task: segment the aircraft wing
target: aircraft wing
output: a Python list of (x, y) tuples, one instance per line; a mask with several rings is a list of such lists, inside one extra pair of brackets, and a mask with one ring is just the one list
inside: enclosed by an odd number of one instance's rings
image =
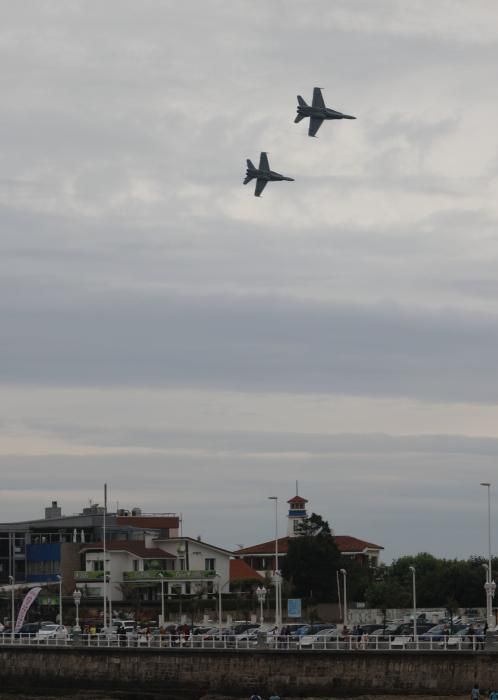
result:
[(321, 89), (317, 87), (315, 87), (313, 91), (313, 95), (312, 104), (313, 107), (325, 108), (325, 105), (321, 91)]
[(266, 180), (261, 179), (257, 179), (257, 181), (254, 195), (258, 197), (261, 195), (268, 181)]
[(261, 152), (259, 164), (259, 170), (266, 171), (270, 171), (269, 161), (268, 160), (267, 153), (265, 152)]
[(308, 132), (309, 136), (315, 136), (316, 134), (323, 122), (323, 119), (322, 119), (315, 117), (311, 117), (310, 119), (309, 126), (309, 130)]

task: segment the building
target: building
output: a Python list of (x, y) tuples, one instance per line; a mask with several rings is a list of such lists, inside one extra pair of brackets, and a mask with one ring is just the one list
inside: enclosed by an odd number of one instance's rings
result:
[[(230, 562), (231, 552), (204, 542), (199, 538), (179, 537), (167, 538), (154, 536), (149, 533), (142, 541), (124, 540), (111, 540), (106, 543), (107, 594), (114, 602), (120, 602), (137, 593), (142, 601), (159, 601), (162, 593), (166, 596), (209, 594), (214, 593), (220, 584), (228, 593), (230, 581)], [(103, 542), (81, 546), (80, 552), (84, 569), (73, 572), (77, 587), (82, 590), (86, 598), (99, 598), (103, 596), (104, 578), (104, 555)]]
[(230, 574), (230, 552), (197, 539), (180, 536), (180, 517), (174, 513), (144, 513), (137, 507), (130, 510), (120, 509), (116, 512), (107, 512), (99, 504), (91, 504), (76, 515), (64, 515), (56, 500), (46, 509), (44, 518), (12, 523), (0, 524), (0, 584), (8, 584), (12, 580), (16, 585), (39, 583), (57, 583), (62, 576), (64, 595), (70, 595), (78, 586), (88, 598), (102, 598), (104, 583), (104, 557), (103, 538), (105, 526), (107, 584), (113, 600), (123, 601), (130, 589), (137, 590), (142, 600), (158, 600), (162, 579), (165, 595), (194, 594), (201, 589), (210, 593), (220, 583), (228, 593)]
[[(287, 501), (289, 507), (287, 517), (287, 535), (277, 539), (277, 543), (274, 539), (262, 543), (242, 548), (234, 552), (234, 556), (244, 561), (253, 569), (262, 575), (270, 571), (281, 568), (282, 558), (288, 554), (289, 541), (294, 537), (299, 536), (299, 525), (308, 517), (306, 508), (307, 500), (297, 494)], [(333, 534), (334, 540), (342, 556), (367, 566), (378, 566), (383, 547), (379, 545), (348, 535), (337, 535)], [(276, 563), (277, 553), (279, 562)]]

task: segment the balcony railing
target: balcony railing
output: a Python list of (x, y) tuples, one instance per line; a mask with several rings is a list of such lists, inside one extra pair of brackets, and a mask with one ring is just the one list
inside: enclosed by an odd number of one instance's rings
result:
[(75, 581), (97, 581), (95, 582), (103, 581), (104, 573), (103, 571), (74, 571), (74, 577)]
[(194, 580), (212, 578), (216, 576), (216, 571), (204, 570), (170, 570), (148, 569), (150, 570), (138, 571), (128, 571), (123, 573), (123, 578), (125, 581), (150, 580), (160, 580), (161, 576), (166, 579), (183, 580)]

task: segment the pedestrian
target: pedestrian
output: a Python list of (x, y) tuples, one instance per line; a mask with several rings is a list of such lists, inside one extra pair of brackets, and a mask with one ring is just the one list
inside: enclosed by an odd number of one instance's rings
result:
[(472, 689), (471, 692), (470, 700), (480, 700), (480, 692), (479, 685), (476, 683)]
[(126, 644), (126, 630), (125, 628), (121, 623), (117, 630), (118, 640), (120, 646), (125, 646)]
[[(274, 692), (273, 691), (269, 698), (269, 700), (280, 700), (280, 696)], [(497, 699), (492, 699), (495, 700)]]
[(251, 696), (250, 700), (261, 700), (261, 696), (258, 694), (257, 693), (253, 693)]
[(498, 691), (495, 689), (489, 693), (489, 700), (498, 700)]

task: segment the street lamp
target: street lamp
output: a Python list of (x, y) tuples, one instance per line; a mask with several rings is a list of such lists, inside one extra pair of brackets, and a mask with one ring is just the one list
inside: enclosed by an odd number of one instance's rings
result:
[(80, 632), (81, 630), (79, 623), (79, 607), (82, 595), (80, 589), (75, 589), (72, 595), (75, 606), (76, 614), (76, 623), (73, 629), (74, 632)]
[(165, 617), (164, 596), (164, 578), (163, 574), (159, 573), (159, 575), (161, 586), (161, 618), (160, 625), (162, 626), (164, 625)]
[(62, 577), (60, 574), (55, 575), (59, 582), (59, 625), (63, 625), (62, 618)]
[(348, 617), (347, 593), (347, 571), (343, 568), (339, 570), (343, 577), (343, 625), (347, 627)]
[(414, 642), (416, 642), (417, 632), (417, 617), (416, 594), (416, 570), (414, 566), (409, 566), (409, 570), (411, 571), (412, 575), (412, 589), (413, 611), (413, 626)]
[(495, 623), (492, 611), (494, 594), (495, 594), (496, 585), (492, 578), (492, 568), (491, 545), (491, 512), (490, 489), (491, 485), (490, 482), (481, 482), (480, 485), (487, 487), (488, 505), (488, 564), (486, 565), (487, 571), (486, 581), (484, 585), (486, 593), (487, 620), (488, 630), (494, 629)]
[(15, 591), (14, 586), (14, 577), (10, 575), (8, 576), (11, 586), (11, 642), (14, 638), (15, 618), (15, 600), (14, 595)]
[(267, 592), (265, 586), (258, 586), (256, 589), (256, 594), (260, 607), (260, 624), (263, 625), (264, 620), (263, 607), (266, 597)]
[(278, 632), (280, 628), (282, 620), (281, 601), (281, 588), (282, 578), (280, 574), (278, 562), (278, 496), (271, 496), (267, 499), (274, 501), (275, 507), (275, 563), (273, 581), (275, 588), (275, 624)]

